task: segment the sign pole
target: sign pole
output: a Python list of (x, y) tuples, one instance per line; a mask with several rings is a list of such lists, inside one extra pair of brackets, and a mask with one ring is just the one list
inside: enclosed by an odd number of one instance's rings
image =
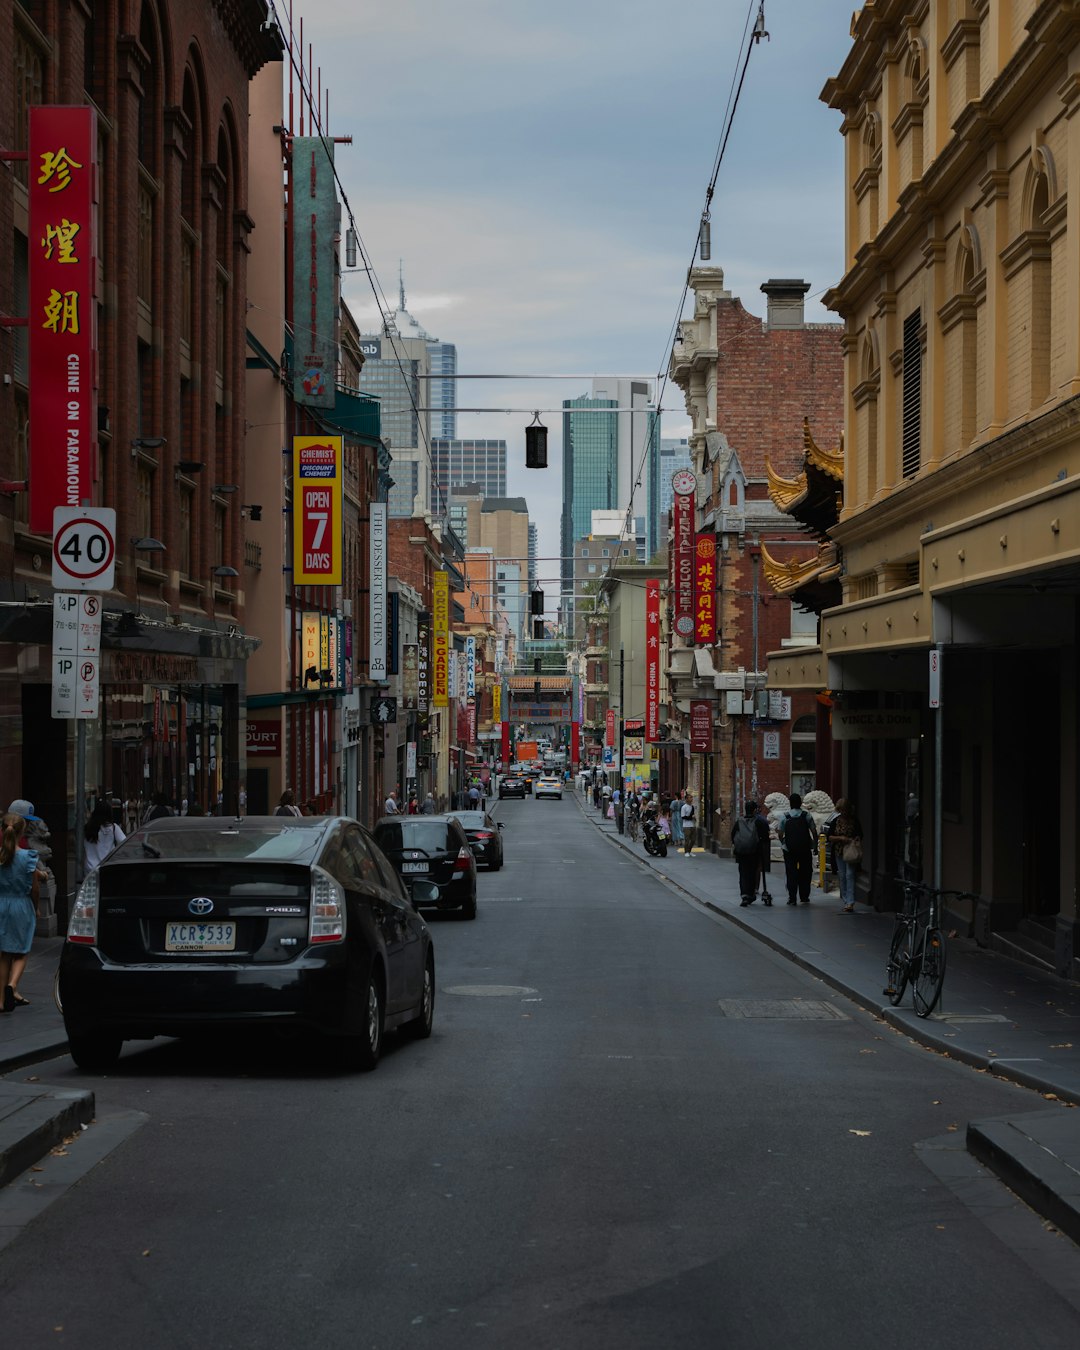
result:
[(931, 653), (931, 705), (934, 709), (935, 721), (934, 756), (934, 876), (933, 885), (935, 890), (941, 890), (942, 880), (943, 802), (944, 718), (942, 690), (943, 678), (943, 649), (939, 643)]
[(84, 857), (85, 795), (87, 728), (86, 720), (79, 717), (76, 722), (75, 808), (74, 817), (75, 845), (75, 871), (76, 889), (84, 879)]

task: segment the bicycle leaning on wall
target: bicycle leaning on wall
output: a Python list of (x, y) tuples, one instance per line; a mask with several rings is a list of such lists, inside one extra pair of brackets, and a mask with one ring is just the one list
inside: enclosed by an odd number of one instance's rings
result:
[(970, 893), (954, 890), (936, 890), (924, 883), (897, 878), (904, 892), (904, 903), (897, 915), (887, 963), (887, 982), (883, 993), (894, 1007), (900, 1004), (910, 982), (914, 1009), (919, 1017), (928, 1018), (940, 1000), (946, 969), (946, 936), (940, 926), (940, 911), (943, 898), (953, 896), (962, 899), (975, 899)]

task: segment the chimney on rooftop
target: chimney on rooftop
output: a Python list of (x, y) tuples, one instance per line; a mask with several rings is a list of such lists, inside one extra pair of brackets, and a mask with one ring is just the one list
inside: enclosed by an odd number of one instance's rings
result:
[(798, 279), (788, 279), (780, 278), (767, 280), (760, 288), (768, 298), (767, 323), (770, 328), (781, 329), (801, 329), (804, 325), (804, 297), (810, 288), (810, 284)]

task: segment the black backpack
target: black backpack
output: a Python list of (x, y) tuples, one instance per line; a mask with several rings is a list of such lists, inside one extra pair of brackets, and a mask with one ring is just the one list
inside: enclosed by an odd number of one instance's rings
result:
[(733, 848), (736, 855), (743, 856), (749, 856), (757, 852), (760, 844), (756, 819), (750, 818), (744, 816), (737, 821), (733, 835)]
[(799, 814), (787, 814), (784, 821), (784, 837), (783, 841), (788, 852), (793, 853), (804, 853), (812, 850), (815, 843), (816, 833), (807, 814), (801, 810)]

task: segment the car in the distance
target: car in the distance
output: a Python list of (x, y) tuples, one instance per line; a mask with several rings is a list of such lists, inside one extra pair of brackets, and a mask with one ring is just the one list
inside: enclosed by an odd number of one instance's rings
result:
[(441, 909), (457, 909), (463, 919), (476, 919), (476, 859), (456, 812), (443, 814), (391, 815), (377, 821), (373, 830), (375, 841), (404, 881), (417, 880), (432, 883), (437, 887), (437, 896), (418, 896), (416, 904), (434, 905)]
[(499, 870), (503, 865), (504, 857), (502, 836), (503, 822), (496, 822), (485, 810), (461, 810), (455, 813), (464, 830), (477, 862), (478, 866), (482, 865), (493, 871)]
[[(396, 872), (361, 825), (344, 817), (253, 817), (163, 818), (139, 827), (88, 876), (77, 894), (60, 960), (58, 990), (71, 1056), (82, 1069), (106, 1069), (119, 1057), (123, 1041), (248, 1027), (260, 1031), (291, 1026), (336, 1038), (355, 1068), (374, 1068), (386, 1029), (403, 1025), (422, 1038), (431, 1034), (434, 1004), (434, 954), (430, 933)], [(435, 887), (419, 884), (416, 898), (435, 898)]]
[(559, 777), (552, 775), (542, 775), (537, 780), (534, 791), (535, 797), (538, 801), (541, 797), (549, 797), (562, 799), (563, 793), (563, 783)]
[(510, 775), (502, 777), (499, 783), (498, 794), (500, 800), (513, 797), (524, 799), (527, 794), (526, 781), (519, 775)]

